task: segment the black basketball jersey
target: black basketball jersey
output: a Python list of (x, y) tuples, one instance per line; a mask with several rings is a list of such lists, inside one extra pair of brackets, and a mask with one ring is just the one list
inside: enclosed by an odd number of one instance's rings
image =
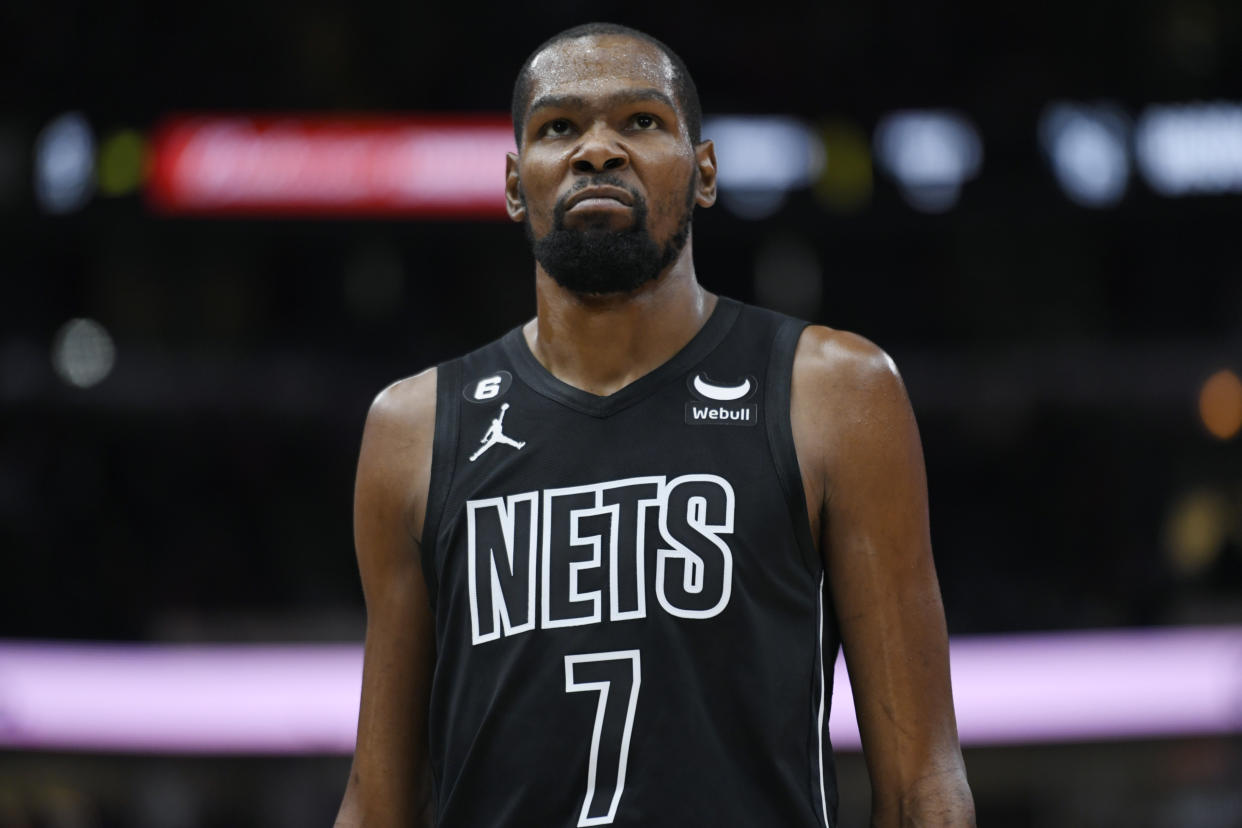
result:
[(795, 345), (805, 323), (722, 297), (699, 333), (668, 362), (608, 397), (593, 396), (556, 379), (531, 354), (520, 327), (478, 351), (440, 366), (430, 495), (423, 542), (423, 566), (434, 608), (437, 652), (430, 711), (430, 753), (439, 828), (630, 826), (806, 828), (835, 825), (837, 791), (826, 725), (838, 639), (825, 605), (823, 567), (812, 542), (790, 423), (790, 384)]

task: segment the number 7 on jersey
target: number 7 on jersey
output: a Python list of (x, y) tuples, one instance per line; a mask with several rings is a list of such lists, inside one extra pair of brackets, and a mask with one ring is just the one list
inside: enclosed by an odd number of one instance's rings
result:
[(624, 788), (631, 736), (641, 679), (641, 662), (639, 650), (633, 650), (570, 655), (565, 656), (565, 689), (567, 693), (594, 691), (598, 696), (590, 749), (586, 792), (578, 824), (579, 828), (613, 823)]

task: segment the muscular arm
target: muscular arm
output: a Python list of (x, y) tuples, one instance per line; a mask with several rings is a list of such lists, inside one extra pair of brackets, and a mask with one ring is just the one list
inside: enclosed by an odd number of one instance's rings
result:
[(356, 748), (344, 798), (335, 823), (336, 828), (382, 828), (432, 825), (431, 781), (427, 758), (427, 711), (434, 656), (434, 628), (418, 552), (429, 481), (435, 410), (435, 372), (428, 371), (389, 387), (374, 401), (364, 430), (355, 490), (355, 546), (367, 610), (365, 652)]
[(870, 342), (850, 334), (812, 326), (803, 333), (795, 358), (792, 420), (814, 534), (819, 539), (850, 677), (872, 788), (872, 825), (876, 828), (916, 826), (974, 826), (974, 809), (958, 741), (950, 684), (946, 625), (930, 547), (925, 472), (917, 427), (902, 383), (891, 360)]

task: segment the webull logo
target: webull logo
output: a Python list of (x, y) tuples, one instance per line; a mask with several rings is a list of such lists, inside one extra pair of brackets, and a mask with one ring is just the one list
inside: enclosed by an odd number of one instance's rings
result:
[(751, 374), (725, 382), (715, 381), (701, 372), (694, 372), (687, 377), (687, 388), (697, 400), (685, 403), (685, 423), (692, 425), (718, 425), (755, 426), (758, 421), (758, 404), (747, 401), (754, 398), (759, 389), (759, 381)]
[(688, 425), (729, 425), (752, 426), (757, 424), (759, 407), (755, 404), (718, 404), (694, 402), (688, 402), (685, 406), (685, 420)]

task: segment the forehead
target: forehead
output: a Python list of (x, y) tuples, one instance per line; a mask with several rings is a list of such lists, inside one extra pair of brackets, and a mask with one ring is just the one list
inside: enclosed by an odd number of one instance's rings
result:
[(593, 35), (560, 42), (541, 52), (530, 66), (531, 92), (529, 103), (544, 95), (569, 94), (583, 95), (600, 94), (637, 87), (659, 90), (673, 99), (675, 70), (670, 60), (659, 48), (642, 40), (622, 35)]

